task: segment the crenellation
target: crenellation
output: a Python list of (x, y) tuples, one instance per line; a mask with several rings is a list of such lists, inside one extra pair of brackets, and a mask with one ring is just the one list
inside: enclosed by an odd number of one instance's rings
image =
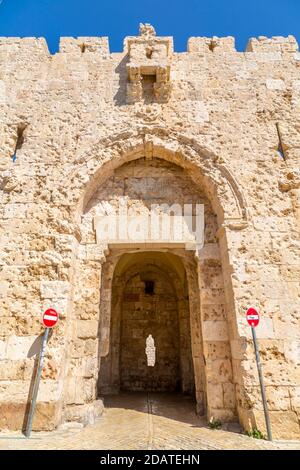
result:
[(109, 50), (109, 41), (107, 37), (79, 37), (75, 38), (69, 37), (61, 37), (59, 44), (59, 53), (65, 53), (79, 55), (85, 53), (96, 53), (104, 58), (108, 58), (110, 53)]
[(264, 36), (260, 36), (257, 38), (250, 38), (247, 45), (246, 52), (273, 52), (290, 53), (294, 53), (298, 51), (298, 44), (294, 36), (290, 35), (288, 37), (276, 36), (269, 38)]
[(188, 39), (187, 50), (190, 53), (201, 53), (205, 54), (211, 52), (215, 52), (213, 53), (219, 52), (223, 53), (224, 52), (236, 52), (235, 43), (235, 39), (232, 37), (225, 37), (221, 38), (214, 36), (212, 38), (204, 37), (192, 37)]
[[(104, 58), (108, 58), (110, 54), (108, 37), (88, 37), (61, 37), (59, 43), (59, 53), (66, 53), (79, 55), (86, 52), (93, 53), (97, 53)], [(290, 35), (286, 37), (276, 36), (270, 38), (263, 36), (249, 39), (245, 52), (264, 53), (273, 53), (292, 54), (297, 61), (299, 49), (298, 44), (294, 36)], [(243, 53), (236, 50), (235, 43), (235, 38), (231, 36), (225, 37), (214, 37), (189, 37), (187, 45), (187, 53), (195, 53), (208, 54), (212, 52), (217, 53), (236, 53), (240, 55)], [(18, 52), (23, 54), (36, 52), (49, 57), (50, 55), (47, 43), (44, 38), (28, 37), (0, 37), (0, 54), (7, 53), (12, 54)], [(174, 51), (173, 41), (172, 37), (162, 37), (152, 36), (150, 42), (151, 44), (153, 57), (159, 58), (165, 48), (167, 56), (171, 56), (176, 52), (176, 54), (184, 54)], [(143, 48), (143, 44), (149, 43), (149, 39), (144, 36), (129, 36), (124, 39), (124, 45), (123, 54), (131, 53), (137, 57), (141, 54), (144, 55)], [(113, 52), (113, 54), (120, 54), (120, 52)]]
[(21, 38), (19, 37), (0, 37), (0, 54), (5, 53), (9, 54), (9, 60), (14, 61), (18, 60), (20, 56), (23, 58), (28, 55), (29, 58), (33, 56), (37, 56), (41, 58), (49, 58), (50, 55), (47, 43), (44, 38), (28, 37)]

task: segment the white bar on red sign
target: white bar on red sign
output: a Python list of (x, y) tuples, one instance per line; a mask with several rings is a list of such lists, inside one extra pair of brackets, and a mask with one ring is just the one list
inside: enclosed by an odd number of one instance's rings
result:
[(46, 316), (45, 314), (43, 318), (49, 320), (55, 321), (57, 318), (57, 316), (55, 315), (51, 315), (47, 314)]
[(257, 315), (247, 315), (247, 318), (251, 320), (254, 320), (259, 318), (259, 316)]

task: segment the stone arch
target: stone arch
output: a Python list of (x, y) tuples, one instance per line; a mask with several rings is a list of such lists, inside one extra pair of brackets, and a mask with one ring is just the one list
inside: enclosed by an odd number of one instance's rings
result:
[[(80, 240), (80, 218), (97, 188), (110, 177), (114, 169), (126, 163), (143, 157), (147, 159), (160, 158), (183, 168), (199, 187), (203, 188), (218, 218), (220, 253), (217, 262), (214, 254), (204, 252), (196, 261), (197, 270), (191, 266), (195, 261), (187, 260), (187, 276), (189, 280), (189, 289), (194, 292), (193, 301), (195, 305), (193, 321), (199, 326), (198, 330), (201, 331), (201, 319), (200, 308), (196, 304), (201, 302), (198, 285), (205, 279), (205, 263), (212, 266), (220, 264), (224, 277), (226, 274), (226, 285), (222, 288), (225, 292), (225, 297), (230, 315), (230, 339), (239, 337), (236, 316), (236, 309), (231, 281), (232, 267), (228, 252), (227, 237), (229, 232), (245, 228), (248, 224), (248, 215), (242, 191), (227, 166), (220, 163), (212, 152), (200, 146), (191, 139), (160, 129), (144, 130), (117, 135), (112, 140), (104, 139), (78, 158), (76, 168), (73, 172), (63, 177), (58, 186), (58, 191), (52, 196), (59, 198), (59, 203), (69, 206), (69, 214), (77, 229), (74, 234), (78, 240), (77, 247), (74, 251), (73, 276), (78, 272), (78, 261), (81, 257)], [(105, 266), (105, 257), (107, 253), (103, 252), (103, 247), (98, 248), (94, 239), (87, 248), (89, 252), (88, 256), (91, 261), (93, 274), (99, 287), (99, 295), (92, 291), (93, 303), (92, 308), (94, 312), (90, 320), (93, 342), (93, 350), (95, 350), (96, 339), (101, 329), (101, 349), (106, 347), (109, 341), (109, 325), (102, 324), (105, 315), (101, 312), (99, 318), (99, 303), (101, 298), (101, 308), (107, 313), (110, 307), (110, 291), (109, 282), (113, 274), (113, 262)], [(85, 407), (83, 413), (90, 413), (90, 407), (95, 399), (95, 383), (98, 367), (95, 360), (99, 353), (93, 352), (91, 379), (91, 387), (81, 400), (81, 404), (88, 402), (88, 412)], [(208, 416), (217, 415), (228, 420), (234, 418), (235, 400), (230, 398), (230, 410), (222, 410), (220, 403), (208, 405)], [(230, 359), (228, 359), (225, 372), (226, 376), (224, 382), (229, 390), (225, 391), (223, 384), (219, 394), (235, 396)], [(223, 337), (226, 348), (225, 354), (231, 356), (228, 333), (224, 328), (226, 313), (216, 324)], [(200, 370), (203, 366), (203, 355), (199, 353), (194, 364), (200, 377)], [(203, 397), (197, 401), (200, 410), (207, 394), (203, 386), (199, 393)], [(71, 407), (66, 406), (65, 416), (69, 419), (73, 417)], [(71, 400), (65, 395), (65, 405), (73, 404), (73, 394)], [(80, 289), (85, 290), (84, 281), (80, 278)], [(213, 396), (214, 384), (211, 383), (209, 395)], [(79, 380), (74, 378), (73, 383), (79, 386)], [(104, 270), (104, 276), (101, 283), (101, 270)], [(83, 327), (84, 335), (89, 338), (86, 332), (87, 328)], [(235, 372), (240, 366), (236, 363)], [(65, 390), (72, 388), (72, 383)], [(205, 329), (213, 327), (208, 325)]]
[[(196, 264), (193, 260), (193, 253), (187, 253), (183, 250), (176, 250), (175, 254), (171, 248), (166, 247), (162, 249), (141, 251), (112, 250), (111, 254), (104, 266), (102, 278), (107, 278), (107, 272), (114, 273), (108, 277), (107, 289), (115, 294), (108, 301), (109, 305), (100, 311), (100, 316), (105, 324), (101, 323), (100, 330), (110, 331), (110, 338), (99, 338), (99, 353), (100, 387), (102, 391), (114, 393), (119, 391), (120, 387), (119, 354), (119, 331), (122, 314), (122, 299), (126, 284), (137, 274), (140, 273), (145, 265), (159, 270), (172, 284), (178, 308), (178, 315), (183, 321), (180, 326), (182, 338), (188, 338), (188, 345), (185, 341), (180, 345), (181, 351), (180, 355), (181, 369), (181, 391), (186, 392), (191, 392), (194, 386), (198, 410), (203, 411), (205, 407), (204, 398), (204, 386), (205, 380), (203, 375), (193, 376), (194, 363), (203, 355), (201, 325), (199, 318), (200, 306), (197, 297), (195, 302), (196, 286), (188, 281), (188, 274), (191, 268), (187, 260), (193, 265), (196, 272)], [(119, 268), (123, 256), (134, 255), (135, 262), (129, 262)], [(189, 298), (194, 300), (190, 309)], [(149, 255), (148, 261), (143, 258), (145, 254)], [(198, 350), (195, 346), (198, 341)]]
[(106, 180), (113, 170), (125, 163), (143, 156), (150, 159), (154, 157), (164, 159), (185, 169), (196, 183), (201, 183), (207, 195), (218, 218), (219, 225), (226, 223), (241, 228), (247, 225), (248, 219), (248, 212), (242, 189), (226, 163), (207, 146), (201, 145), (192, 138), (160, 127), (127, 131), (104, 138), (76, 158), (69, 173), (63, 176), (57, 187), (52, 199), (63, 204), (70, 204), (73, 216), (78, 221), (80, 216), (96, 188)]

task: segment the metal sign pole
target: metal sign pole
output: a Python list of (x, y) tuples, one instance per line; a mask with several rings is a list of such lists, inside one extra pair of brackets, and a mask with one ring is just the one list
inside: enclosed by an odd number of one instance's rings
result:
[(255, 352), (256, 359), (261, 391), (263, 406), (266, 425), (268, 438), (269, 441), (272, 441), (271, 422), (270, 424), (269, 412), (268, 410), (266, 397), (264, 384), (263, 379), (262, 368), (260, 360), (260, 356), (257, 341), (256, 333), (255, 329), (252, 325), (251, 328)]
[(31, 433), (32, 427), (32, 423), (36, 405), (36, 403), (41, 375), (43, 367), (44, 357), (50, 328), (46, 328), (43, 337), (40, 353), (38, 367), (34, 385), (33, 390), (33, 391), (28, 418), (26, 428), (25, 435), (29, 438)]

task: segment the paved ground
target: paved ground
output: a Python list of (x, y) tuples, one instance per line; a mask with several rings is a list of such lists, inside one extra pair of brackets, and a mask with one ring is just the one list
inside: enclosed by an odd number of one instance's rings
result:
[(270, 442), (250, 438), (239, 433), (226, 430), (212, 430), (208, 428), (203, 420), (195, 415), (194, 404), (191, 399), (177, 395), (132, 393), (109, 397), (105, 401), (106, 408), (104, 416), (94, 425), (83, 428), (71, 428), (67, 430), (57, 430), (50, 433), (43, 432), (33, 433), (30, 439), (26, 439), (19, 433), (0, 433), (0, 449), (92, 449), (151, 450), (164, 449), (168, 450), (209, 449), (300, 449), (300, 442)]

